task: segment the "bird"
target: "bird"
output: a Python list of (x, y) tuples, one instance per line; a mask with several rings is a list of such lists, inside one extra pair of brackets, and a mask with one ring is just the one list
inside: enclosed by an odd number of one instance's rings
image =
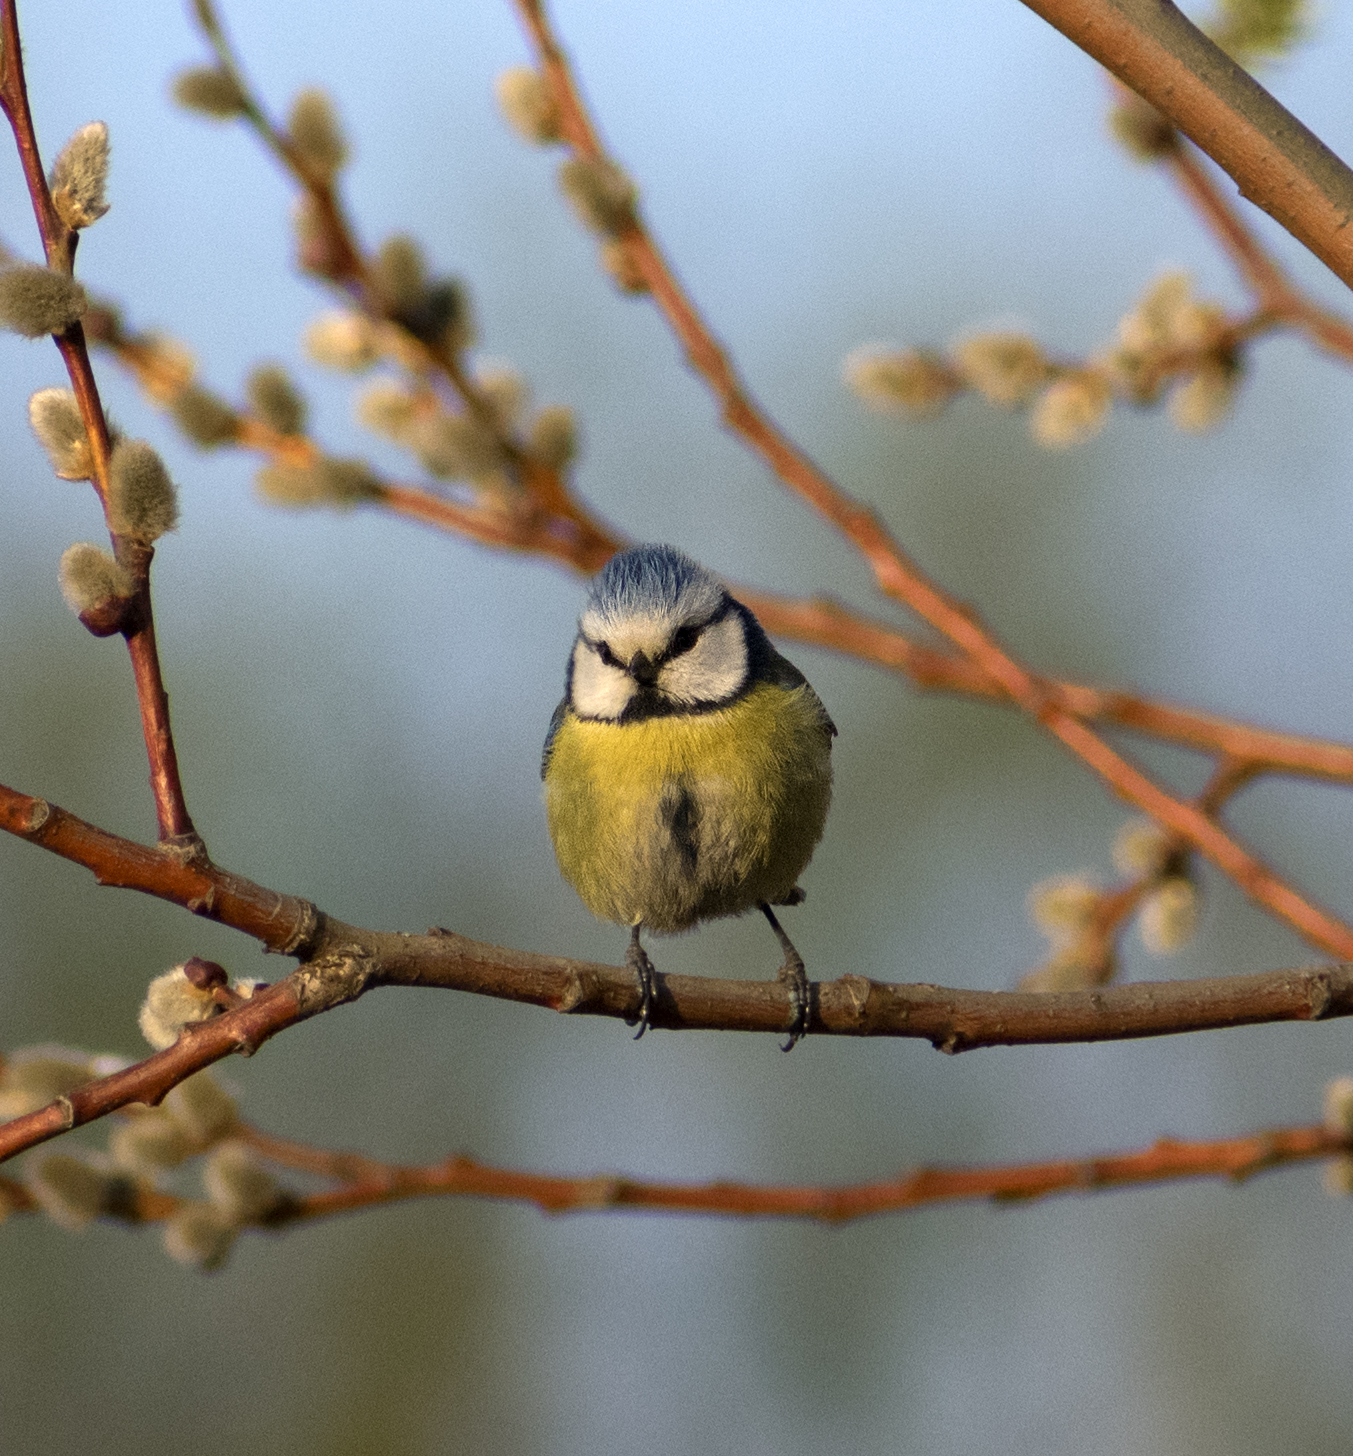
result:
[(707, 920), (761, 910), (785, 956), (777, 977), (790, 988), (790, 1021), (782, 1050), (789, 1051), (809, 1029), (811, 1006), (806, 968), (771, 907), (799, 905), (805, 897), (797, 882), (822, 835), (832, 795), (831, 748), (837, 729), (804, 675), (774, 648), (757, 619), (714, 574), (672, 546), (645, 543), (614, 554), (591, 583), (570, 655), (564, 693), (549, 725), (541, 766), (547, 821), (559, 868), (592, 914), (631, 929), (625, 962), (636, 976), (639, 994), (636, 1040), (648, 1028), (655, 1004), (656, 974), (640, 933), (676, 934)]

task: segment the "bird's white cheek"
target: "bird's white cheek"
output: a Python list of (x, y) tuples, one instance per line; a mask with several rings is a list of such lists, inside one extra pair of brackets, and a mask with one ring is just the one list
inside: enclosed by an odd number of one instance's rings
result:
[(581, 639), (574, 645), (571, 699), (574, 711), (582, 717), (612, 720), (620, 717), (636, 689), (636, 683), (621, 669), (606, 664)]
[(742, 621), (731, 612), (727, 617), (707, 628), (691, 650), (675, 658), (663, 668), (658, 680), (659, 690), (671, 701), (683, 704), (716, 703), (732, 698), (744, 685), (748, 669), (748, 655)]

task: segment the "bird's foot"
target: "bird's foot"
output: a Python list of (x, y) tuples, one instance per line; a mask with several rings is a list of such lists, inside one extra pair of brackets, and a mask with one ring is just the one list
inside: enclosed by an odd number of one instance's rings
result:
[[(811, 991), (803, 960), (784, 931), (769, 905), (763, 903), (761, 908), (781, 946), (785, 959), (777, 974), (777, 981), (788, 986), (791, 1016), (787, 1039), (781, 1046), (782, 1051), (789, 1052), (808, 1031), (811, 1015)], [(799, 903), (796, 899), (785, 903)]]
[(640, 1039), (648, 1028), (656, 997), (656, 970), (642, 946), (639, 937), (640, 927), (636, 925), (633, 930), (631, 939), (626, 955), (626, 965), (635, 975), (639, 987), (640, 1002), (637, 1017), (637, 1029), (634, 1039)]
[(791, 1011), (791, 1021), (787, 1038), (781, 1045), (781, 1051), (789, 1052), (807, 1032), (810, 1010), (810, 987), (803, 960), (792, 947), (786, 953), (786, 958), (777, 974), (778, 981), (788, 986)]

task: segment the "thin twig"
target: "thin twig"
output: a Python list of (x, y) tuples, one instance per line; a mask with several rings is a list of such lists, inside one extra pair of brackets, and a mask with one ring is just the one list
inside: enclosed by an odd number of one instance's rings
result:
[[(185, 853), (201, 855), (205, 852), (188, 811), (174, 744), (168, 702), (156, 646), (149, 574), (153, 550), (110, 531), (115, 556), (132, 575), (135, 591), (124, 634), (132, 663), (161, 841), (175, 844)], [(64, 224), (53, 204), (42, 164), (26, 90), (16, 0), (2, 0), (0, 7), (0, 101), (15, 139), (49, 268), (72, 274), (78, 233)], [(54, 339), (64, 360), (90, 444), (94, 467), (93, 484), (102, 503), (107, 501), (111, 445), (107, 421), (96, 384), (81, 323), (77, 321)]]

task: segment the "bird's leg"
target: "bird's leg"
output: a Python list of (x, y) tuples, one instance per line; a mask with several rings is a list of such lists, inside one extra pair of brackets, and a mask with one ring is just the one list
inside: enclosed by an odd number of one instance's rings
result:
[(780, 1049), (789, 1052), (808, 1031), (811, 1009), (809, 984), (804, 962), (780, 924), (769, 904), (763, 902), (760, 906), (781, 946), (785, 959), (778, 973), (778, 980), (788, 986), (792, 1013), (787, 1039)]
[(656, 973), (652, 963), (640, 942), (641, 921), (632, 927), (631, 939), (626, 954), (626, 964), (634, 973), (638, 982), (640, 997), (640, 1003), (637, 1020), (638, 1029), (634, 1039), (640, 1039), (649, 1026), (656, 995)]

